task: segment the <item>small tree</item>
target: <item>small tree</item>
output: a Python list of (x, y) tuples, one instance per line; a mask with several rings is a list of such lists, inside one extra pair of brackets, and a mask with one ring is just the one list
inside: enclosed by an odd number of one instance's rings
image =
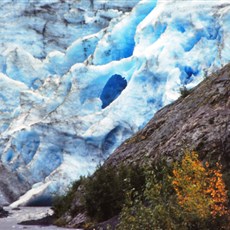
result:
[(221, 169), (221, 165), (217, 163), (216, 169), (211, 169), (206, 162), (205, 167), (198, 158), (198, 154), (194, 151), (190, 152), (186, 151), (182, 161), (174, 164), (173, 173), (173, 179), (172, 183), (177, 195), (178, 204), (182, 207), (185, 212), (191, 217), (196, 218), (208, 219), (210, 217), (222, 216), (227, 214), (227, 193), (224, 182), (222, 176)]
[(184, 85), (180, 87), (179, 90), (181, 97), (183, 98), (187, 97), (190, 93), (190, 91), (191, 90), (187, 89), (188, 88)]
[(227, 204), (228, 200), (226, 187), (224, 182), (223, 180), (223, 176), (221, 172), (222, 167), (218, 162), (216, 165), (216, 169), (209, 169), (209, 165), (207, 164), (206, 163), (207, 173), (206, 171), (208, 187), (206, 191), (207, 194), (210, 198), (211, 196), (212, 202), (210, 207), (211, 209), (211, 213), (213, 217), (222, 216), (227, 215), (228, 213)]
[(168, 229), (175, 230), (179, 229), (184, 230), (183, 226), (179, 225), (178, 209), (179, 211), (180, 207), (176, 203), (175, 193), (172, 186), (171, 180), (171, 167), (167, 165), (166, 161), (162, 160), (159, 164), (145, 167), (146, 181), (145, 188), (143, 193), (139, 193), (134, 189), (127, 192), (126, 201), (124, 206), (120, 215), (120, 222), (116, 229), (119, 230), (123, 230), (156, 229)]

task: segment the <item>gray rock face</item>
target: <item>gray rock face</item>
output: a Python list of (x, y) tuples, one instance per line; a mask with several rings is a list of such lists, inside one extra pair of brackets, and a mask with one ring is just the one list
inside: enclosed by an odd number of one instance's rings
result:
[(191, 91), (186, 97), (180, 98), (172, 104), (158, 111), (146, 126), (146, 127), (131, 138), (124, 142), (107, 160), (106, 164), (115, 164), (123, 162), (129, 163), (134, 162), (140, 162), (147, 158), (156, 159), (165, 156), (169, 159), (177, 157), (187, 148), (198, 151), (202, 157), (210, 160), (215, 159), (220, 159), (226, 168), (230, 166), (230, 64), (229, 64), (205, 80)]
[(20, 180), (20, 178), (18, 178), (16, 174), (13, 173), (6, 168), (1, 164), (0, 165), (0, 205), (8, 205), (12, 202), (18, 199), (20, 195), (21, 195), (27, 191), (30, 187), (28, 183), (24, 181)]
[(0, 218), (7, 217), (9, 213), (7, 212), (9, 211), (4, 210), (1, 206), (0, 208)]

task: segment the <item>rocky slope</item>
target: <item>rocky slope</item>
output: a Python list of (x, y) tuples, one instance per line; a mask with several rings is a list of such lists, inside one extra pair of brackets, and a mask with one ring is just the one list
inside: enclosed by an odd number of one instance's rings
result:
[[(14, 201), (19, 198), (20, 195), (24, 193), (30, 188), (29, 184), (25, 181), (22, 181), (17, 175), (17, 174), (12, 172), (4, 166), (5, 165), (0, 164), (0, 206), (4, 205), (8, 205)], [(1, 213), (1, 209), (0, 212)]]
[(187, 148), (198, 151), (202, 157), (211, 160), (220, 160), (228, 170), (230, 166), (230, 63), (223, 68), (210, 76), (189, 92), (183, 92), (185, 96), (181, 96), (178, 100), (158, 111), (155, 115), (144, 128), (122, 144), (109, 158), (106, 162), (107, 165), (114, 165), (125, 162), (128, 163), (141, 162), (147, 159), (155, 160), (165, 156), (169, 160), (178, 156)]

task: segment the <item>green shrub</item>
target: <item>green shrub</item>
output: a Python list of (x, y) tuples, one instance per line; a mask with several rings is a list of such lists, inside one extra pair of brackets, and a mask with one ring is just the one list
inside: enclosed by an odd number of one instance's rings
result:
[(139, 193), (134, 190), (127, 192), (127, 199), (125, 205), (122, 210), (120, 217), (120, 222), (116, 229), (120, 230), (124, 230), (155, 229), (178, 229), (177, 221), (179, 221), (177, 211), (179, 207), (175, 202), (175, 193), (172, 186), (171, 181), (171, 175), (172, 171), (170, 166), (168, 166), (166, 162), (164, 160), (158, 164), (149, 168), (148, 166), (145, 171), (146, 175), (146, 181), (144, 193), (137, 196), (135, 200), (132, 200), (132, 193)]
[(143, 170), (135, 166), (129, 167), (122, 166), (118, 168), (113, 168), (109, 167), (107, 168), (101, 167), (95, 172), (93, 177), (90, 177), (85, 186), (85, 205), (87, 213), (90, 217), (98, 221), (103, 221), (108, 219), (116, 215), (118, 215), (121, 210), (125, 200), (125, 191), (133, 187), (139, 191), (143, 188), (145, 181)]
[(179, 88), (180, 94), (182, 98), (183, 98), (187, 97), (190, 93), (190, 90), (188, 89), (187, 88), (184, 84), (183, 86)]
[[(132, 188), (141, 193), (143, 189), (145, 182), (145, 175), (142, 168), (135, 166), (120, 166), (115, 168), (111, 167), (99, 167), (93, 175), (76, 181), (66, 194), (66, 195), (57, 197), (54, 199), (53, 206), (54, 213), (57, 218), (61, 217), (64, 213), (68, 212), (73, 216), (80, 212), (86, 212), (87, 214), (92, 220), (97, 222), (106, 220), (114, 216), (119, 214), (122, 208), (125, 201), (125, 193)], [(81, 206), (74, 206), (73, 204), (76, 199), (81, 199)], [(83, 188), (79, 193), (78, 190), (81, 185)]]
[[(66, 212), (70, 212), (71, 215), (74, 216), (74, 214), (72, 209), (72, 205), (74, 198), (75, 200), (76, 191), (78, 190), (79, 186), (83, 184), (84, 183), (86, 179), (85, 177), (81, 177), (80, 179), (74, 182), (65, 195), (58, 195), (53, 198), (52, 204), (52, 208), (54, 212), (55, 217), (58, 218), (65, 214)], [(79, 212), (82, 211), (78, 208), (80, 207), (75, 207), (79, 209), (78, 210), (74, 210), (75, 212)], [(72, 212), (71, 214), (71, 210)]]

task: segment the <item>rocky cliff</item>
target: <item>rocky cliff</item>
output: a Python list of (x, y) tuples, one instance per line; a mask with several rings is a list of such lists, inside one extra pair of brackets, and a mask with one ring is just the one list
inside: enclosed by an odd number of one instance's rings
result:
[(169, 159), (178, 157), (185, 148), (196, 150), (200, 153), (201, 157), (211, 160), (221, 160), (225, 167), (230, 167), (230, 63), (223, 68), (210, 76), (197, 86), (191, 90), (186, 92), (186, 89), (181, 90), (183, 95), (178, 100), (158, 111), (155, 115), (144, 128), (122, 144), (109, 158), (106, 163), (115, 165), (124, 162), (128, 163), (139, 162), (150, 158), (154, 160), (165, 156)]
[[(24, 193), (30, 188), (29, 184), (24, 181), (20, 180), (20, 178), (14, 173), (9, 170), (3, 165), (0, 162), (0, 206), (4, 205), (8, 205), (14, 201), (19, 198), (20, 195)], [(1, 215), (1, 209), (0, 211), (0, 217)]]

